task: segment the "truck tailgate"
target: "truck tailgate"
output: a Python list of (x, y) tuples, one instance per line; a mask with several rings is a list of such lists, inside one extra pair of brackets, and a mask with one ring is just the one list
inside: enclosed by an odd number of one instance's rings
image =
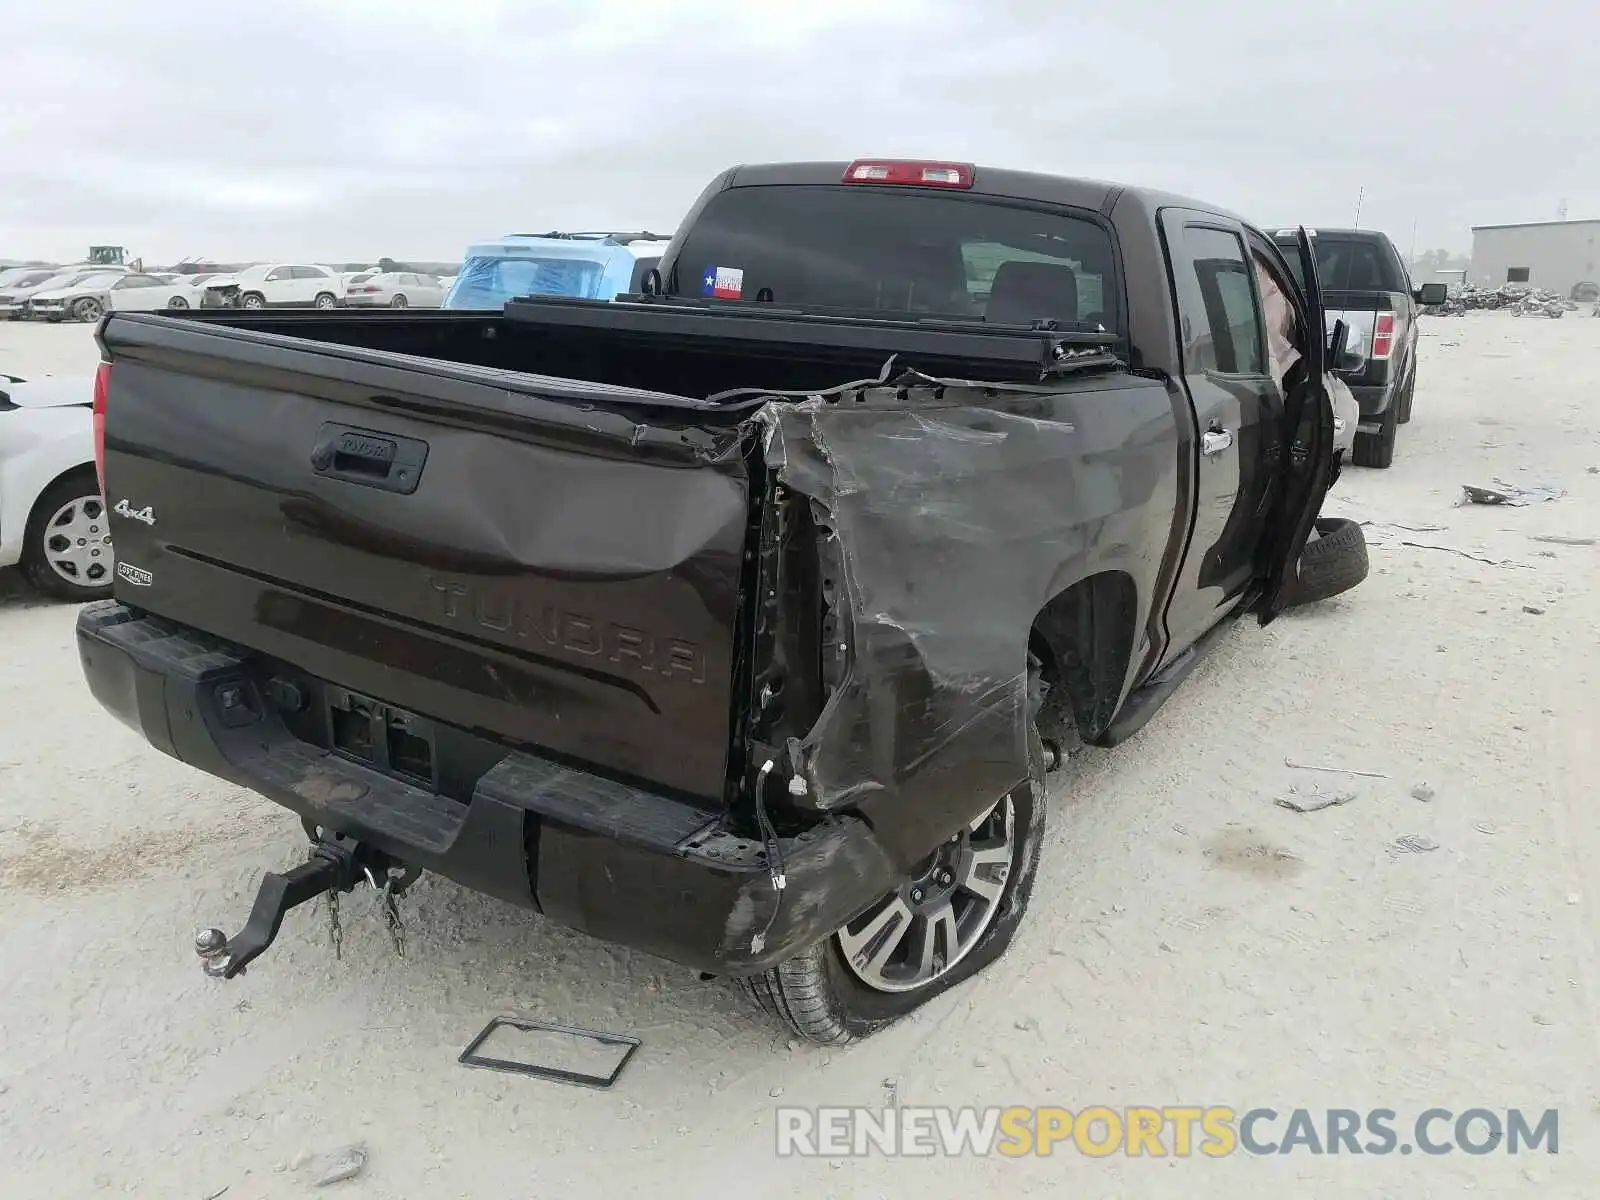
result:
[(164, 319), (113, 316), (99, 335), (109, 367), (105, 422), (105, 487), (115, 518), (118, 601), (219, 636), (388, 706), (693, 796), (720, 800), (724, 785), (740, 575), (751, 493), (735, 417), (675, 398)]
[(1347, 344), (1353, 349), (1359, 348), (1364, 355), (1370, 352), (1376, 317), (1379, 310), (1389, 311), (1392, 305), (1386, 294), (1368, 292), (1328, 291), (1325, 295), (1324, 318), (1325, 335), (1330, 335), (1337, 322), (1343, 319), (1349, 332)]

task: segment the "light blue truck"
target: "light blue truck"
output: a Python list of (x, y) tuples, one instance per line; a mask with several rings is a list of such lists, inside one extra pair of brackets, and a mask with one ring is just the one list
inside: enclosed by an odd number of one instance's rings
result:
[(621, 294), (638, 294), (648, 271), (655, 267), (671, 238), (654, 233), (551, 233), (537, 235), (515, 234), (469, 247), (459, 274), (443, 300), (446, 309), (501, 309), (509, 299), (524, 296), (561, 296), (610, 300)]

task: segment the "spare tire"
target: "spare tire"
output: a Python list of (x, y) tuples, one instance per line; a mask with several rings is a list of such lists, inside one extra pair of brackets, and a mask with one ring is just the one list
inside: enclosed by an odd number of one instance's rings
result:
[(1364, 580), (1369, 572), (1368, 552), (1361, 526), (1355, 521), (1342, 518), (1318, 518), (1298, 561), (1295, 577), (1289, 581), (1284, 594), (1285, 607), (1296, 606), (1330, 598), (1349, 590)]

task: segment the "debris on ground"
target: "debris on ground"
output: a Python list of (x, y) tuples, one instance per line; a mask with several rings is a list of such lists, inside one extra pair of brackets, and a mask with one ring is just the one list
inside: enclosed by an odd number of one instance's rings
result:
[(1412, 541), (1402, 541), (1398, 544), (1405, 547), (1433, 550), (1452, 554), (1469, 560), (1499, 567), (1519, 565), (1505, 560), (1496, 560), (1473, 554), (1456, 548)]
[(1344, 792), (1329, 794), (1318, 791), (1306, 796), (1300, 796), (1292, 793), (1276, 799), (1274, 803), (1278, 806), (1297, 813), (1308, 814), (1347, 804), (1356, 799), (1356, 792)]
[(1381, 772), (1377, 772), (1331, 766), (1298, 763), (1285, 757), (1284, 765), (1288, 768), (1343, 774), (1379, 779), (1386, 779), (1387, 775)]
[(1423, 802), (1431, 802), (1435, 796), (1435, 790), (1427, 784), (1423, 783), (1415, 786), (1411, 789), (1410, 794), (1413, 799)]
[(312, 1187), (322, 1187), (353, 1178), (364, 1168), (368, 1154), (365, 1142), (357, 1142), (318, 1154), (302, 1153), (291, 1162), (291, 1170), (309, 1179)]
[(1597, 539), (1593, 537), (1578, 537), (1555, 535), (1531, 535), (1530, 540), (1541, 543), (1568, 546), (1581, 547), (1593, 546), (1597, 544)]
[(1464, 485), (1464, 503), (1482, 505), (1525, 506), (1553, 501), (1566, 495), (1566, 491), (1551, 486), (1541, 485), (1526, 488), (1509, 484), (1496, 477), (1493, 488)]
[(1531, 615), (1545, 615), (1546, 610), (1544, 608), (1525, 604), (1522, 608), (1523, 613)]
[(1419, 835), (1404, 835), (1390, 843), (1390, 850), (1395, 853), (1402, 853), (1419, 854), (1434, 851), (1440, 848), (1438, 841)]
[(1491, 288), (1467, 284), (1440, 305), (1422, 309), (1425, 315), (1459, 316), (1469, 311), (1509, 311), (1515, 316), (1544, 316), (1554, 319), (1562, 317), (1567, 311), (1578, 311), (1578, 304), (1547, 289), (1538, 289), (1512, 284)]

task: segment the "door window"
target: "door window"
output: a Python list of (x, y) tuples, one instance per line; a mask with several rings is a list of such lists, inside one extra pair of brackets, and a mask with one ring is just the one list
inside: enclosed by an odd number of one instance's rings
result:
[(1191, 225), (1184, 230), (1183, 241), (1188, 268), (1180, 273), (1178, 301), (1186, 371), (1258, 376), (1264, 372), (1263, 329), (1250, 266), (1240, 237), (1233, 232)]

